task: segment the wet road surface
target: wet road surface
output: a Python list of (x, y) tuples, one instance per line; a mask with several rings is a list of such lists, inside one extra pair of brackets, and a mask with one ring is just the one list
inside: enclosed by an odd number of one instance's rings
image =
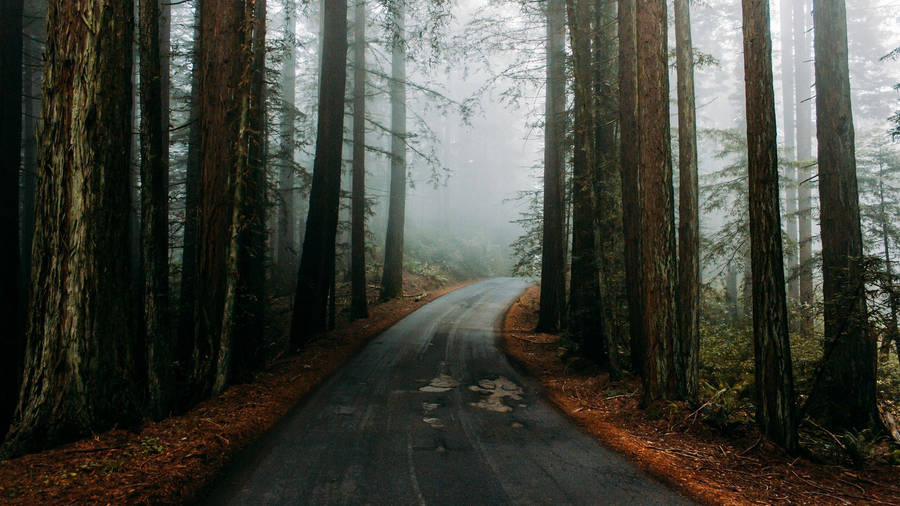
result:
[(382, 334), (281, 421), (277, 427), (231, 465), (207, 499), (208, 504), (458, 504), (685, 504), (689, 502), (621, 457), (601, 446), (543, 399), (539, 383), (514, 369), (499, 347), (496, 330), (507, 308), (531, 284), (524, 279), (501, 278), (474, 284), (430, 303)]

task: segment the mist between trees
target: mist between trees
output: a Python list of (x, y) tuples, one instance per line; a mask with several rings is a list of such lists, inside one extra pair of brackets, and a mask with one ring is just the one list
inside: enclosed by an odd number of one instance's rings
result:
[[(56, 2), (4, 0), (2, 107), (3, 224), (9, 261), (2, 268), (3, 307), (11, 329), (3, 338), (1, 426), (6, 434), (3, 455), (21, 455), (110, 428), (181, 412), (237, 382), (250, 381), (274, 357), (303, 347), (342, 317), (367, 318), (369, 304), (404, 295), (404, 276), (439, 284), (502, 275), (530, 276), (541, 281), (540, 331), (564, 334), (571, 348), (615, 375), (641, 376), (645, 407), (673, 399), (709, 406), (709, 422), (725, 427), (744, 416), (789, 453), (800, 450), (799, 430), (809, 421), (850, 437), (894, 431), (900, 380), (900, 336), (895, 262), (900, 212), (897, 92), (900, 25), (888, 1), (807, 0), (764, 2), (628, 0), (350, 0), (258, 0), (183, 2)], [(266, 330), (289, 311), (289, 340), (272, 341)]]

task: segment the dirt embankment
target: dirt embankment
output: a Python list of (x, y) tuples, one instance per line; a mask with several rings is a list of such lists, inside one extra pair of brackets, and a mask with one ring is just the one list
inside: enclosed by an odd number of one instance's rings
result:
[[(411, 276), (405, 284), (406, 297), (372, 306), (369, 319), (352, 322), (341, 316), (336, 330), (311, 343), (298, 355), (277, 359), (251, 383), (232, 386), (221, 395), (200, 404), (186, 414), (146, 424), (135, 430), (115, 430), (62, 447), (0, 463), (0, 504), (167, 504), (188, 502), (197, 497), (236, 453), (258, 439), (295, 405), (339, 368), (370, 340), (418, 308), (445, 294), (462, 287), (465, 283), (431, 292), (427, 281)], [(290, 313), (288, 300), (272, 303), (273, 341), (287, 339), (284, 332)]]
[(639, 409), (640, 383), (635, 377), (615, 382), (582, 364), (561, 360), (559, 336), (534, 333), (539, 305), (539, 287), (532, 287), (512, 307), (505, 318), (503, 341), (507, 354), (540, 380), (549, 398), (567, 415), (606, 446), (626, 455), (642, 468), (704, 504), (900, 504), (900, 474), (897, 467), (880, 465), (861, 470), (814, 463), (806, 459), (789, 457), (767, 443), (751, 428), (743, 428), (728, 437), (699, 419), (700, 410), (691, 411), (678, 403), (646, 410)]

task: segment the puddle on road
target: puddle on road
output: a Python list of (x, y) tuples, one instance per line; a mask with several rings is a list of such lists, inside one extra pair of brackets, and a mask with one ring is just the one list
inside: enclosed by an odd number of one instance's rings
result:
[(441, 374), (430, 381), (429, 385), (421, 387), (418, 390), (422, 392), (431, 393), (445, 393), (458, 386), (459, 386), (459, 382), (458, 382), (450, 376), (446, 374)]
[[(505, 398), (517, 401), (522, 400), (523, 389), (508, 378), (501, 376), (494, 380), (486, 379), (481, 380), (478, 385), (469, 386), (469, 390), (487, 395), (487, 397), (475, 403), (470, 403), (471, 406), (490, 411), (505, 413), (513, 411), (513, 408), (504, 403)], [(518, 404), (520, 408), (526, 405)]]

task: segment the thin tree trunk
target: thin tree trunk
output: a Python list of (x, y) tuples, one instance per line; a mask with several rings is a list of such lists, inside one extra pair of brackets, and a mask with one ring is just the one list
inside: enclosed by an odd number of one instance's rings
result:
[(879, 174), (879, 189), (881, 233), (884, 251), (884, 260), (885, 264), (886, 280), (889, 291), (888, 295), (890, 312), (889, 325), (885, 335), (883, 348), (885, 351), (884, 356), (886, 357), (891, 343), (896, 343), (898, 354), (898, 359), (900, 359), (900, 329), (898, 329), (898, 304), (894, 282), (894, 276), (890, 249), (888, 216), (885, 204), (884, 183), (885, 176), (884, 171), (885, 165), (881, 164)]
[(129, 49), (133, 39), (133, 3), (128, 0), (79, 2), (51, 2), (48, 14), (48, 34), (42, 103), (45, 125), (41, 132), (37, 196), (38, 207), (34, 250), (42, 252), (41, 262), (35, 264), (32, 279), (33, 298), (28, 318), (25, 372), (16, 418), (3, 453), (8, 456), (49, 447), (62, 442), (137, 421), (133, 368), (133, 326), (130, 305), (128, 242), (121, 240), (128, 229), (128, 210), (132, 89), (132, 53)]
[(325, 331), (327, 327), (328, 292), (335, 260), (335, 241), (339, 210), (345, 98), (344, 92), (347, 74), (347, 0), (333, 0), (324, 4), (324, 16), (322, 72), (319, 91), (319, 108), (316, 150), (312, 185), (309, 202), (309, 210), (293, 311), (291, 334), (291, 347), (296, 350), (315, 334)]
[(240, 203), (235, 201), (236, 180), (241, 174), (240, 156), (246, 156), (239, 147), (244, 110), (245, 90), (249, 85), (244, 78), (246, 57), (243, 38), (245, 18), (244, 3), (231, 0), (204, 0), (201, 5), (201, 25), (199, 94), (200, 144), (201, 153), (200, 168), (201, 192), (198, 213), (198, 256), (194, 321), (194, 345), (192, 365), (192, 393), (197, 401), (210, 396), (227, 381), (229, 361), (221, 359), (223, 350), (231, 346), (228, 333), (233, 329), (223, 326), (229, 295), (229, 276), (235, 276), (232, 255), (236, 224), (234, 220), (235, 207)]
[(727, 305), (732, 322), (737, 322), (739, 316), (738, 299), (738, 291), (737, 270), (731, 262), (729, 262), (727, 267), (726, 278), (726, 295)]
[(4, 434), (14, 409), (19, 380), (22, 342), (19, 324), (20, 320), (19, 231), (19, 173), (21, 164), (22, 122), (23, 0), (3, 0), (0, 6), (4, 21), (0, 27), (0, 68), (4, 69), (0, 78), (0, 172), (2, 179), (0, 186), (0, 229), (4, 239), (4, 260), (0, 269), (0, 286), (4, 287), (0, 296), (0, 317), (12, 331), (5, 331), (0, 341), (0, 368), (3, 372), (0, 378), (0, 434)]
[(147, 363), (148, 411), (153, 418), (160, 419), (168, 413), (169, 406), (168, 391), (170, 384), (171, 345), (169, 335), (168, 292), (168, 161), (164, 153), (164, 132), (168, 126), (163, 109), (163, 94), (169, 91), (162, 88), (160, 31), (161, 15), (159, 0), (140, 0), (140, 80), (141, 118), (140, 126), (141, 144), (141, 214), (143, 218), (141, 227), (143, 279), (143, 305), (142, 320)]
[[(794, 63), (793, 55), (794, 49), (792, 4), (794, 0), (781, 0), (781, 18), (780, 22), (781, 36), (782, 102), (782, 108), (784, 139), (784, 147), (787, 152), (795, 152), (796, 148), (795, 102)], [(792, 244), (792, 249), (789, 255), (788, 269), (792, 274), (796, 273), (799, 265), (799, 256), (796, 247), (798, 243), (797, 202), (797, 184), (795, 170), (790, 170), (787, 181), (783, 181), (783, 185), (785, 196), (786, 215), (783, 220), (787, 235)], [(788, 300), (799, 301), (799, 281), (795, 276), (788, 283)]]
[(638, 143), (640, 148), (637, 161), (641, 178), (639, 192), (641, 202), (640, 239), (642, 280), (641, 285), (642, 334), (646, 340), (644, 387), (644, 404), (677, 396), (674, 368), (674, 345), (677, 335), (677, 275), (674, 212), (674, 198), (669, 119), (669, 95), (666, 6), (665, 0), (638, 0), (636, 12), (637, 53), (636, 71), (640, 89), (637, 111)]
[(296, 267), (297, 252), (296, 225), (295, 193), (294, 160), (295, 145), (296, 99), (296, 23), (295, 14), (296, 4), (291, 0), (285, 4), (284, 14), (286, 45), (281, 87), (282, 91), (281, 150), (279, 172), (279, 199), (278, 206), (276, 268), (277, 284), (280, 292), (289, 292), (291, 288), (291, 275)]
[(743, 0), (744, 69), (746, 94), (751, 243), (753, 317), (756, 407), (756, 421), (762, 433), (791, 453), (797, 452), (797, 424), (784, 278), (778, 173), (776, 116), (772, 64), (772, 49), (768, 0)]
[(797, 170), (798, 197), (799, 269), (798, 284), (799, 282), (800, 301), (805, 307), (802, 313), (801, 329), (804, 335), (811, 335), (813, 328), (813, 309), (814, 299), (812, 265), (812, 218), (811, 214), (812, 202), (811, 191), (813, 183), (810, 179), (812, 175), (812, 132), (812, 111), (809, 37), (807, 27), (809, 16), (808, 0), (795, 0), (793, 9), (795, 50), (797, 117), (797, 160), (800, 165)]
[(392, 49), (392, 74), (390, 86), (392, 118), (391, 175), (389, 207), (381, 297), (384, 300), (403, 296), (403, 262), (407, 172), (406, 159), (406, 71), (405, 8), (401, 2), (395, 5), (395, 30)]
[(644, 358), (646, 354), (646, 338), (643, 334), (641, 322), (643, 313), (641, 296), (642, 292), (641, 251), (640, 234), (641, 230), (640, 167), (638, 162), (639, 144), (637, 121), (637, 109), (638, 105), (636, 56), (637, 46), (636, 21), (636, 0), (619, 0), (618, 17), (619, 57), (620, 158), (624, 240), (624, 253), (629, 320), (632, 369), (639, 374), (644, 375)]
[(355, 11), (354, 52), (353, 147), (352, 214), (351, 292), (351, 318), (368, 318), (365, 246), (366, 226), (366, 199), (365, 188), (366, 166), (365, 162), (366, 136), (365, 127), (366, 105), (366, 25), (367, 21), (365, 0), (357, 0)]
[(547, 15), (547, 72), (545, 138), (542, 264), (540, 306), (538, 331), (555, 332), (561, 328), (566, 314), (565, 263), (567, 237), (565, 219), (567, 215), (564, 192), (565, 166), (565, 118), (566, 114), (565, 39), (565, 0), (550, 0), (546, 3)]
[(868, 331), (865, 287), (861, 263), (863, 252), (856, 169), (855, 140), (851, 103), (848, 58), (846, 12), (844, 0), (816, 0), (814, 9), (815, 39), (815, 68), (820, 208), (821, 213), (824, 313), (825, 330), (823, 359), (808, 403), (809, 413), (822, 418), (831, 428), (859, 430), (880, 425), (876, 394), (876, 338)]
[(687, 399), (696, 399), (698, 388), (700, 334), (699, 329), (700, 294), (700, 242), (698, 164), (693, 52), (689, 0), (675, 0), (676, 53), (678, 89), (679, 166), (679, 244), (678, 267), (679, 319), (678, 338), (675, 342), (675, 364), (676, 378), (681, 396)]

